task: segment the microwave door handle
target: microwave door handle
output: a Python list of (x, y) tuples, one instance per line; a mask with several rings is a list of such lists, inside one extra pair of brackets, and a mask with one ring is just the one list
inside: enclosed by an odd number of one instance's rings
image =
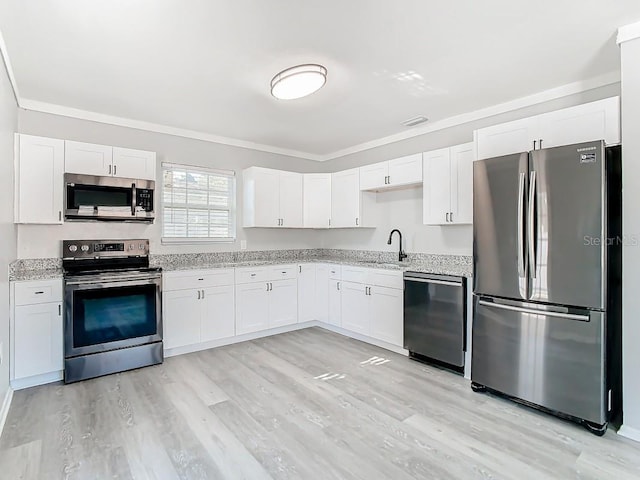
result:
[(136, 193), (137, 195), (136, 188), (136, 184), (132, 182), (132, 195), (131, 208), (131, 212), (132, 216), (136, 216)]

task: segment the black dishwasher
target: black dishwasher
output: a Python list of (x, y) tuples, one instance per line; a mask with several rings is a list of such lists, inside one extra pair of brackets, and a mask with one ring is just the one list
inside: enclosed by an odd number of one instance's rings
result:
[(433, 360), (451, 367), (457, 371), (462, 372), (465, 362), (466, 338), (466, 290), (467, 286), (465, 277), (430, 274), (416, 272), (404, 272), (404, 348), (409, 350), (411, 357), (423, 360)]

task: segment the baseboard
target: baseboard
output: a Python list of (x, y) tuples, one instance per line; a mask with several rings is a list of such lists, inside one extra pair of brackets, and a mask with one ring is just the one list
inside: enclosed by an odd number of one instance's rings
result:
[(640, 442), (640, 429), (638, 429), (624, 425), (622, 425), (618, 431), (617, 433), (622, 436), (638, 442)]
[(1, 437), (10, 407), (14, 390), (9, 385), (0, 411), (0, 435)]
[(165, 349), (164, 354), (164, 358), (205, 350), (222, 346), (234, 344), (288, 332), (316, 326), (320, 323), (313, 321), (308, 322), (298, 323), (275, 328), (226, 338), (207, 342), (184, 346)]
[(408, 356), (409, 352), (403, 348), (377, 339), (361, 334), (344, 329), (340, 327), (322, 322), (316, 322), (316, 325), (326, 330), (365, 342), (403, 355)]

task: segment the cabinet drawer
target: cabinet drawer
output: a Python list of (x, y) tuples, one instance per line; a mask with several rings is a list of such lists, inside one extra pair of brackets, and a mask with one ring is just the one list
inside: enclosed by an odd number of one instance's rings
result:
[(236, 284), (242, 284), (247, 283), (260, 282), (264, 281), (271, 280), (270, 276), (270, 267), (248, 267), (244, 268), (236, 268)]
[(51, 280), (20, 282), (15, 282), (14, 301), (14, 305), (18, 306), (23, 305), (29, 305), (45, 303), (62, 302), (62, 279), (51, 279)]
[(368, 273), (368, 284), (382, 287), (386, 287), (396, 289), (403, 289), (403, 272), (399, 270), (370, 269)]
[(336, 280), (341, 280), (342, 276), (342, 267), (341, 265), (329, 264), (328, 267), (328, 271), (329, 279)]
[(345, 282), (351, 282), (355, 283), (364, 284), (368, 282), (368, 270), (367, 268), (347, 266), (342, 266), (342, 280)]
[(195, 270), (178, 272), (168, 272), (163, 275), (163, 289), (166, 291), (171, 291), (198, 288), (204, 288), (228, 285), (234, 285), (234, 269)]
[(270, 280), (274, 280), (293, 279), (297, 278), (299, 269), (297, 265), (281, 265), (279, 266), (271, 267), (270, 274)]

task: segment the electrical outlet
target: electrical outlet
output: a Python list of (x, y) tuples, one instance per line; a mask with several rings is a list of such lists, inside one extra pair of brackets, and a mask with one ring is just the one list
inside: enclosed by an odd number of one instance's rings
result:
[(242, 250), (246, 250), (247, 248), (247, 241), (245, 240), (241, 240), (240, 243), (240, 249)]

